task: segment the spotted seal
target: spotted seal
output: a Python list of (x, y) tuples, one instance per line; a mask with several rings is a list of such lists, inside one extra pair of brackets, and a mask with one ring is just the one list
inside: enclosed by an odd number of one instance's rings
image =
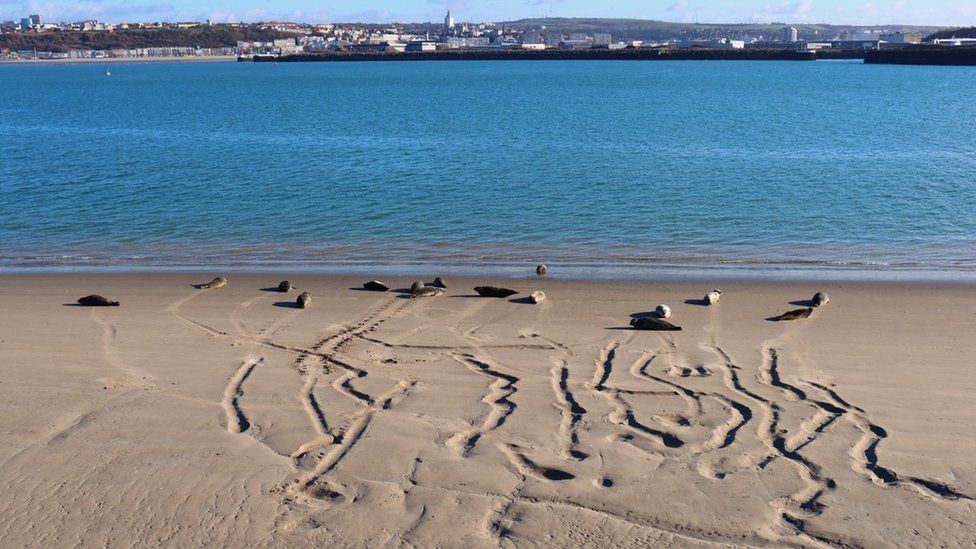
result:
[(289, 280), (281, 281), (277, 287), (277, 291), (284, 293), (290, 292), (294, 287)]
[(704, 302), (708, 305), (712, 305), (716, 304), (720, 301), (723, 291), (716, 289), (710, 292), (704, 296)]
[(298, 308), (302, 309), (306, 309), (310, 306), (311, 302), (311, 294), (308, 292), (303, 292), (297, 297), (296, 304)]
[(489, 286), (481, 286), (473, 288), (481, 297), (500, 298), (505, 298), (519, 293), (519, 292), (511, 289)]
[(109, 307), (113, 306), (115, 307), (120, 306), (120, 302), (116, 301), (112, 301), (104, 296), (92, 294), (81, 298), (76, 301), (80, 305), (90, 307)]
[(544, 276), (547, 272), (547, 267), (545, 264), (541, 264), (536, 267), (536, 274), (539, 276)]
[(547, 298), (546, 294), (541, 290), (537, 290), (532, 292), (529, 297), (529, 301), (534, 304), (538, 304), (546, 300)]
[(660, 319), (649, 317), (633, 318), (630, 323), (630, 325), (637, 330), (648, 331), (681, 331), (682, 328)]
[(416, 281), (411, 285), (410, 292), (412, 294), (416, 294), (427, 285), (424, 282), (420, 281)]
[(363, 288), (368, 291), (386, 292), (390, 290), (389, 286), (379, 281), (375, 280), (371, 280), (363, 284)]
[(435, 297), (445, 294), (445, 289), (433, 286), (424, 286), (413, 292), (412, 291), (411, 298)]
[(776, 317), (776, 321), (790, 321), (807, 318), (811, 316), (813, 309), (811, 308), (803, 308), (786, 312)]
[(218, 276), (208, 283), (202, 284), (195, 284), (194, 287), (198, 289), (214, 289), (222, 287), (227, 285), (227, 278), (220, 276)]
[(665, 304), (660, 304), (655, 309), (655, 314), (658, 318), (665, 319), (670, 318), (672, 314), (672, 310), (669, 306)]
[(430, 284), (427, 285), (445, 289), (447, 288), (445, 281), (440, 277), (436, 277)]
[(826, 292), (820, 291), (822, 292), (817, 292), (811, 300), (813, 307), (820, 307), (829, 303), (830, 299)]

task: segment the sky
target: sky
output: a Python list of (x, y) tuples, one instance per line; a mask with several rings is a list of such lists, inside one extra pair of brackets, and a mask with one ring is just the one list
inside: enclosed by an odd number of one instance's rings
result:
[(45, 21), (73, 21), (93, 19), (109, 22), (199, 20), (211, 19), (215, 22), (278, 20), (305, 22), (418, 22), (442, 20), (449, 8), (458, 21), (473, 22), (503, 21), (529, 17), (613, 17), (651, 19), (682, 22), (759, 23), (775, 22), (792, 23), (824, 23), (858, 25), (903, 24), (942, 26), (976, 26), (976, 0), (620, 0), (614, 1), (580, 0), (132, 0), (46, 0), (40, 1), (0, 0), (0, 20), (19, 19), (29, 14), (40, 14)]

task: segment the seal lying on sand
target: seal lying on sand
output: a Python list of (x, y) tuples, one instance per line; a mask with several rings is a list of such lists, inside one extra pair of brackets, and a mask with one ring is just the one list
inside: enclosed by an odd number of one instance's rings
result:
[(94, 307), (99, 307), (120, 306), (119, 301), (112, 301), (105, 297), (100, 295), (88, 295), (77, 300), (77, 303), (83, 306)]
[(379, 281), (375, 280), (371, 280), (363, 284), (363, 288), (369, 291), (386, 292), (390, 290), (389, 286)]
[(221, 276), (218, 276), (208, 283), (204, 284), (195, 284), (194, 287), (198, 289), (213, 289), (222, 287), (227, 285), (227, 279)]
[(285, 281), (280, 282), (276, 289), (280, 292), (286, 293), (294, 289), (293, 285), (289, 281), (285, 280)]
[(481, 286), (473, 288), (481, 297), (501, 298), (505, 298), (520, 293), (517, 291), (504, 288), (489, 286)]
[(664, 319), (671, 318), (672, 312), (669, 306), (664, 304), (660, 304), (655, 309), (655, 315), (659, 318)]
[(547, 272), (547, 266), (544, 264), (539, 264), (536, 269), (536, 273), (538, 276), (542, 276), (546, 274)]
[(426, 284), (420, 281), (415, 281), (411, 286), (410, 290), (411, 294), (415, 294), (426, 286)]
[(437, 277), (429, 284), (427, 285), (445, 289), (447, 288), (446, 284), (442, 278), (441, 277)]
[(649, 331), (680, 331), (683, 329), (666, 321), (650, 317), (633, 318), (630, 323), (631, 326), (638, 330)]
[(304, 292), (299, 295), (296, 301), (297, 307), (301, 309), (305, 309), (309, 307), (311, 302), (311, 296), (309, 292)]
[(434, 297), (442, 295), (445, 293), (445, 289), (433, 286), (424, 286), (416, 291), (412, 292), (411, 298)]
[(542, 290), (538, 290), (531, 293), (529, 297), (529, 301), (534, 304), (538, 304), (545, 300), (546, 300), (546, 294)]
[(722, 294), (722, 290), (715, 289), (704, 296), (704, 302), (708, 305), (713, 305), (718, 303), (720, 299)]
[(813, 309), (811, 308), (804, 308), (786, 312), (776, 317), (776, 321), (789, 321), (807, 318), (811, 316)]
[(822, 291), (815, 294), (811, 301), (812, 301), (813, 307), (820, 307), (829, 303), (830, 299), (827, 293)]

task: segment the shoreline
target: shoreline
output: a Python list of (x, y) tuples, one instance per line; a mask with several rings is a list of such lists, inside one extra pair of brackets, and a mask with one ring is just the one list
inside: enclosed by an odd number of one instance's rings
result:
[(204, 62), (236, 62), (237, 56), (199, 56), (139, 57), (86, 58), (68, 59), (14, 59), (0, 60), (0, 65), (48, 65), (86, 64), (109, 63), (174, 63), (191, 62), (195, 63)]
[[(748, 267), (736, 266), (672, 266), (582, 267), (546, 262), (550, 273), (539, 279), (579, 282), (643, 282), (714, 281), (804, 283), (825, 282), (871, 284), (947, 284), (957, 286), (976, 286), (976, 269), (876, 269), (832, 267), (795, 267), (771, 268), (767, 266)], [(61, 277), (84, 276), (151, 277), (229, 273), (245, 276), (306, 276), (332, 278), (376, 277), (417, 278), (444, 276), (463, 279), (492, 278), (507, 280), (536, 279), (535, 264), (477, 265), (451, 266), (428, 264), (361, 264), (308, 266), (291, 264), (248, 266), (213, 265), (201, 266), (118, 266), (0, 267), (0, 277), (56, 276)]]

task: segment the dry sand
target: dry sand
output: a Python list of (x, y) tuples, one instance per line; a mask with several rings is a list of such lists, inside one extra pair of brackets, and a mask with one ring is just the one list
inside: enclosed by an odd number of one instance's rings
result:
[[(976, 293), (973, 286), (875, 283), (714, 282), (578, 282), (549, 280), (448, 280), (447, 296), (415, 300), (350, 289), (364, 278), (289, 275), (296, 287), (315, 296), (308, 311), (285, 307), (298, 295), (263, 291), (286, 276), (231, 275), (227, 288), (194, 291), (189, 283), (209, 281), (218, 272), (192, 275), (10, 275), (0, 277), (0, 480), (0, 547), (385, 546), (759, 546), (972, 547), (976, 538), (976, 374)], [(662, 334), (628, 330), (629, 315), (653, 310), (658, 303), (670, 303), (682, 332)], [(496, 282), (527, 292), (542, 288), (550, 299), (539, 305), (472, 297), (475, 283)], [(765, 319), (827, 289), (833, 301), (806, 320), (779, 324)], [(119, 308), (91, 309), (66, 305), (91, 292), (122, 300)], [(719, 306), (705, 307), (693, 302), (717, 285), (726, 291)], [(413, 277), (387, 281), (406, 288)]]

